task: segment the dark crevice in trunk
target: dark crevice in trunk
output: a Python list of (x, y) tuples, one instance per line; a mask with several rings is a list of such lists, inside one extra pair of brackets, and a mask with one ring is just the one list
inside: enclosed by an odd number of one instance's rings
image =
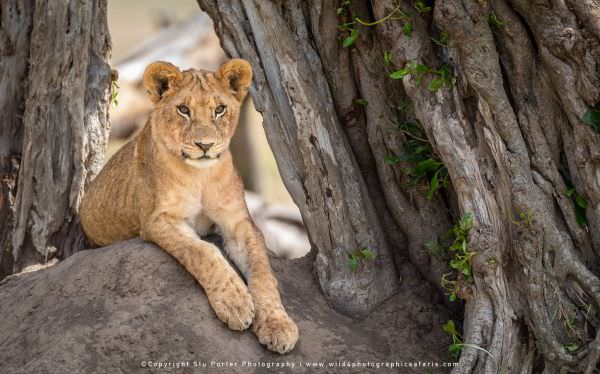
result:
[(537, 41), (533, 32), (526, 20), (520, 12), (519, 12), (517, 8), (514, 12), (514, 13), (519, 20), (521, 24), (525, 30), (531, 43), (532, 47), (534, 51), (534, 56), (537, 58), (539, 54), (539, 49)]

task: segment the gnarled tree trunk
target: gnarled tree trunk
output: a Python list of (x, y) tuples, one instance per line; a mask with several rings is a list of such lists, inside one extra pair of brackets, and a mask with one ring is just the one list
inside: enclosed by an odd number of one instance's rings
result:
[[(594, 0), (536, 1), (512, 0), (358, 1), (349, 2), (284, 0), (276, 2), (253, 0), (225, 2), (198, 0), (199, 5), (212, 16), (226, 52), (250, 60), (255, 70), (254, 97), (286, 186), (301, 210), (313, 244), (318, 253), (315, 265), (322, 289), (333, 304), (348, 313), (363, 315), (396, 290), (395, 270), (406, 257), (423, 278), (441, 287), (441, 277), (450, 267), (427, 250), (423, 243), (444, 234), (462, 215), (470, 213), (474, 220), (467, 245), (476, 255), (472, 258), (473, 283), (458, 275), (464, 306), (464, 347), (457, 373), (594, 372), (600, 357), (600, 279), (600, 136), (582, 118), (600, 108), (600, 4)], [(429, 142), (447, 170), (452, 185), (426, 199), (423, 184), (411, 187), (405, 160), (390, 166), (384, 156), (406, 154), (407, 134), (390, 124), (417, 120), (422, 126)], [(348, 254), (366, 246), (378, 254), (375, 262), (364, 261), (364, 267), (355, 272), (348, 268)], [(408, 109), (394, 110), (402, 102), (409, 103)], [(395, 69), (398, 81), (388, 75)]]
[(39, 0), (3, 0), (0, 7), (0, 127), (0, 279), (29, 265), (45, 262), (54, 257), (65, 257), (83, 247), (83, 238), (76, 215), (85, 184), (101, 168), (108, 132), (108, 109), (111, 72), (106, 62), (110, 48), (110, 39), (107, 26), (105, 0), (65, 1)]

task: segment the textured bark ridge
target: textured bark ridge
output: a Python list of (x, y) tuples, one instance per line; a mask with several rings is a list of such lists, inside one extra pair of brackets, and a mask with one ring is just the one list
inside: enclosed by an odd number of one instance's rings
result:
[[(469, 248), (478, 253), (473, 259), (474, 282), (465, 292), (463, 335), (465, 344), (457, 373), (595, 372), (600, 356), (600, 260), (600, 136), (582, 120), (585, 113), (600, 106), (600, 6), (597, 1), (444, 0), (430, 1), (355, 1), (346, 9), (351, 19), (380, 20), (400, 9), (408, 18), (392, 17), (373, 26), (354, 25), (360, 32), (354, 46), (344, 49), (339, 41), (349, 35), (336, 26), (345, 21), (336, 16), (336, 1), (278, 1), (241, 0), (225, 3), (212, 0), (197, 0), (201, 7), (212, 16), (226, 52), (252, 61), (256, 74), (254, 96), (284, 181), (301, 210), (317, 254), (316, 267), (320, 283), (328, 298), (340, 309), (356, 314), (368, 310), (395, 291), (394, 266), (408, 259), (424, 279), (438, 285), (448, 266), (429, 254), (423, 243), (445, 232), (462, 214), (471, 213), (475, 220), (469, 236)], [(403, 164), (392, 166), (383, 162), (386, 155), (403, 153), (404, 135), (389, 125), (399, 117), (392, 108), (402, 101), (411, 105), (401, 116), (419, 120), (435, 152), (448, 170), (452, 186), (428, 201), (420, 189), (407, 187)], [(435, 74), (424, 73), (421, 83), (413, 73), (393, 82), (383, 60), (384, 51), (391, 52), (393, 65), (400, 69), (412, 62), (436, 69), (446, 66), (454, 81), (451, 87), (428, 89)], [(379, 258), (357, 275), (348, 270), (347, 253), (359, 247), (375, 249)], [(577, 224), (572, 195), (580, 196), (587, 223)], [(416, 3), (432, 5), (432, 9), (419, 12)], [(368, 105), (355, 105), (358, 98), (366, 100)], [(440, 41), (443, 34), (449, 36), (449, 44)]]
[[(217, 319), (203, 292), (191, 275), (163, 250), (138, 238), (106, 247), (77, 253), (55, 266), (29, 274), (11, 275), (0, 287), (0, 371), (4, 373), (175, 373), (363, 373), (384, 372), (423, 373), (424, 368), (376, 369), (372, 367), (333, 368), (327, 363), (349, 362), (438, 363), (448, 362), (443, 332), (437, 327), (445, 320), (438, 309), (428, 306), (429, 286), (409, 279), (402, 284), (398, 294), (382, 305), (379, 311), (363, 321), (357, 321), (336, 312), (329, 307), (312, 275), (312, 257), (293, 260), (271, 259), (286, 308), (300, 328), (300, 340), (293, 351), (285, 355), (267, 351), (250, 331), (238, 332), (230, 330)], [(168, 362), (204, 362), (206, 367), (188, 367), (163, 369), (142, 367), (141, 361)], [(296, 367), (280, 367), (242, 366), (248, 363), (293, 363)], [(323, 368), (306, 368), (306, 362), (327, 362)], [(232, 363), (238, 367), (218, 368), (210, 362)], [(409, 306), (402, 301), (407, 298), (414, 301)], [(434, 373), (444, 373), (448, 370), (440, 367)]]
[(35, 263), (43, 263), (54, 257), (65, 257), (82, 248), (83, 237), (75, 215), (86, 182), (100, 170), (108, 133), (108, 103), (111, 74), (107, 61), (110, 45), (106, 16), (106, 0), (77, 1), (7, 0), (0, 4), (0, 114), (0, 253), (0, 278)]

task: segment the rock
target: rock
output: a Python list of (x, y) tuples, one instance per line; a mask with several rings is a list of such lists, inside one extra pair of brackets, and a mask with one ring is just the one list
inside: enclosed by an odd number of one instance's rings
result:
[[(308, 257), (294, 260), (272, 260), (280, 285), (285, 306), (300, 328), (300, 341), (293, 352), (283, 356), (269, 352), (259, 344), (250, 331), (240, 333), (228, 330), (214, 315), (202, 290), (189, 274), (161, 249), (140, 239), (132, 239), (112, 246), (80, 252), (49, 268), (7, 278), (0, 287), (0, 373), (90, 373), (175, 372), (180, 373), (213, 372), (216, 362), (234, 366), (220, 372), (249, 373), (297, 373), (374, 372), (374, 368), (349, 369), (328, 367), (329, 363), (347, 362), (448, 362), (446, 351), (449, 339), (442, 331), (441, 325), (426, 325), (442, 308), (416, 297), (415, 288), (404, 288), (363, 321), (354, 320), (332, 310), (324, 299), (312, 274), (312, 259)], [(181, 364), (189, 363), (190, 367), (159, 369), (142, 368), (142, 362)], [(399, 368), (376, 372), (426, 372), (423, 366), (417, 369)], [(305, 362), (324, 362), (325, 368), (316, 370), (307, 368)], [(416, 314), (430, 314), (431, 318), (420, 316), (417, 328), (412, 320)], [(267, 367), (254, 365), (274, 365), (278, 363), (292, 365), (296, 367)], [(205, 369), (193, 369), (194, 362), (207, 364)], [(433, 369), (436, 374), (448, 369)]]

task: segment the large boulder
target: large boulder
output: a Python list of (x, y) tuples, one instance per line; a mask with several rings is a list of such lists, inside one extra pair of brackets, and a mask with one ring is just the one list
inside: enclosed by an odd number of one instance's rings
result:
[[(259, 344), (252, 332), (231, 332), (215, 317), (202, 290), (190, 275), (161, 249), (140, 239), (133, 239), (112, 246), (80, 252), (54, 266), (31, 273), (8, 277), (0, 287), (0, 373), (52, 373), (213, 372), (257, 373), (352, 372), (427, 372), (424, 366), (414, 369), (405, 367), (379, 370), (373, 367), (362, 367), (349, 370), (340, 365), (352, 363), (420, 363), (449, 361), (446, 352), (450, 340), (441, 330), (446, 318), (443, 309), (430, 300), (432, 292), (412, 274), (405, 274), (401, 292), (386, 302), (376, 311), (359, 322), (330, 309), (312, 275), (311, 256), (295, 260), (272, 260), (280, 285), (284, 303), (300, 330), (300, 341), (293, 352), (283, 356), (269, 352)], [(324, 368), (307, 368), (306, 363), (324, 362)], [(430, 372), (446, 372), (448, 368), (437, 368)], [(159, 364), (172, 366), (166, 369), (155, 368)], [(231, 367), (218, 369), (216, 362)], [(206, 368), (194, 368), (195, 363)]]

